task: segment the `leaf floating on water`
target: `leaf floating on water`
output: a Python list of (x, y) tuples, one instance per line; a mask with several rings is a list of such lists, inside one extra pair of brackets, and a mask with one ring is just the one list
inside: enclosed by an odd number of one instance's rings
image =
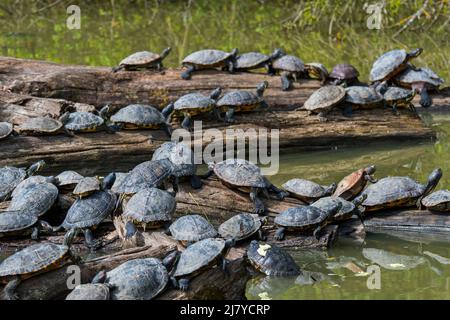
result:
[(267, 251), (271, 248), (271, 246), (267, 244), (263, 245), (259, 245), (259, 247), (257, 251), (261, 256), (266, 256)]
[(425, 251), (422, 253), (434, 259), (440, 263), (443, 264), (447, 265), (450, 264), (450, 259), (447, 258), (433, 253), (428, 251)]
[(261, 300), (272, 300), (272, 298), (270, 298), (267, 292), (263, 292), (257, 295), (259, 296)]

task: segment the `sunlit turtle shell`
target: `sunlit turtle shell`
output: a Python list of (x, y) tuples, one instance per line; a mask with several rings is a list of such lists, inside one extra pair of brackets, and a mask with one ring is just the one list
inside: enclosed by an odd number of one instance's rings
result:
[(196, 173), (197, 167), (194, 161), (194, 154), (189, 146), (183, 143), (165, 142), (153, 153), (152, 160), (169, 159), (173, 163), (174, 169), (174, 175), (179, 177), (195, 175)]
[(90, 132), (97, 131), (104, 123), (104, 119), (101, 117), (94, 114), (90, 112), (85, 112), (77, 111), (70, 114), (66, 123), (65, 122), (65, 126), (68, 130), (76, 132)]
[(202, 50), (194, 52), (185, 57), (182, 62), (183, 65), (193, 65), (205, 67), (214, 67), (222, 65), (228, 59), (232, 56), (232, 53), (228, 53), (220, 50), (210, 49), (205, 49), (207, 50)]
[(29, 187), (24, 189), (20, 192), (16, 193), (12, 199), (8, 208), (9, 211), (20, 211), (32, 215), (40, 216), (46, 213), (53, 206), (55, 202), (58, 197), (59, 192), (56, 186), (50, 183), (44, 182), (45, 183), (34, 184)]
[(159, 110), (152, 106), (139, 104), (133, 104), (119, 110), (117, 113), (111, 116), (110, 120), (115, 123), (123, 124), (125, 129), (152, 128), (157, 129), (164, 125), (166, 121), (164, 117)]
[(224, 161), (216, 164), (215, 164), (213, 168), (214, 172), (220, 180), (224, 181), (224, 182), (233, 186), (256, 187), (263, 188), (267, 188), (267, 183), (266, 179), (262, 176), (260, 168), (254, 164), (244, 159), (228, 159)]
[(59, 120), (48, 117), (37, 117), (35, 118), (31, 118), (23, 124), (19, 126), (18, 131), (22, 134), (29, 135), (36, 134), (51, 134), (56, 133), (63, 127), (63, 123)]
[(186, 215), (179, 218), (173, 222), (169, 228), (171, 234), (176, 240), (181, 241), (189, 242), (190, 241), (199, 241), (203, 239), (216, 237), (217, 232), (213, 226), (203, 217), (199, 215), (194, 214), (192, 215)]
[(362, 86), (352, 86), (345, 89), (346, 92), (345, 101), (346, 102), (354, 106), (367, 107), (371, 107), (378, 106), (382, 105), (384, 97), (378, 93), (374, 88)]
[(252, 236), (254, 234), (261, 228), (262, 224), (261, 219), (257, 215), (253, 215), (248, 213), (242, 213), (232, 217), (220, 225), (218, 230), (221, 237), (225, 239), (234, 239), (237, 241), (245, 239)]
[(317, 112), (327, 111), (330, 110), (344, 99), (346, 94), (345, 89), (340, 86), (329, 85), (322, 87), (317, 90), (305, 101), (304, 105), (305, 109), (310, 111)]
[(272, 65), (275, 70), (281, 71), (296, 72), (294, 73), (303, 72), (304, 70), (304, 63), (302, 60), (295, 56), (289, 55), (284, 55), (274, 61)]
[(428, 209), (432, 211), (442, 212), (446, 212), (450, 211), (450, 191), (448, 190), (440, 190), (430, 194), (422, 199), (422, 205), (423, 205)]
[(289, 180), (282, 185), (282, 188), (287, 191), (293, 196), (296, 197), (305, 202), (309, 202), (317, 200), (319, 198), (324, 197), (330, 195), (334, 192), (336, 185), (334, 184), (327, 186), (322, 186), (312, 181), (303, 179), (294, 178), (294, 179)]

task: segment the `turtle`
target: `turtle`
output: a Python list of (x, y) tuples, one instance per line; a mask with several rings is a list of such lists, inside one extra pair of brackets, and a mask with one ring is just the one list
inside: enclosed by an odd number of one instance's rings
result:
[(100, 182), (99, 177), (85, 177), (79, 181), (73, 191), (73, 194), (81, 198), (87, 197), (96, 191), (100, 190)]
[(353, 199), (361, 193), (365, 187), (368, 181), (372, 183), (376, 183), (377, 181), (373, 176), (376, 170), (376, 166), (374, 164), (369, 166), (358, 170), (351, 173), (343, 178), (337, 185), (337, 187), (333, 194), (334, 197), (340, 197), (344, 199), (349, 201)]
[(421, 202), (423, 206), (425, 206), (428, 210), (432, 211), (441, 212), (449, 212), (450, 210), (450, 191), (448, 190), (440, 190), (432, 193), (423, 198)]
[(0, 140), (6, 139), (9, 135), (13, 133), (13, 126), (11, 123), (7, 122), (0, 122)]
[(224, 258), (227, 252), (234, 244), (234, 239), (226, 240), (219, 238), (208, 238), (197, 242), (187, 247), (181, 254), (171, 277), (173, 285), (183, 291), (187, 291), (189, 288), (190, 279), (207, 269), (211, 268), (215, 265), (219, 265), (225, 273), (227, 270), (227, 265), (228, 261)]
[(58, 190), (56, 186), (51, 183), (45, 182), (44, 183), (34, 184), (31, 185), (27, 188), (22, 189), (22, 191), (15, 194), (10, 203), (7, 210), (12, 211), (23, 212), (30, 215), (34, 215), (38, 217), (43, 215), (51, 209), (55, 203), (58, 197)]
[(423, 197), (427, 196), (436, 186), (442, 176), (442, 170), (438, 168), (432, 171), (428, 178), (427, 184), (423, 185), (414, 180), (409, 177), (398, 177), (400, 176), (382, 178), (376, 183), (368, 186), (362, 193), (367, 195), (367, 197), (363, 204), (367, 212), (390, 208), (406, 207), (416, 205), (420, 207), (420, 203)]
[(117, 127), (108, 125), (106, 124), (105, 120), (109, 111), (109, 106), (105, 106), (99, 111), (97, 115), (91, 112), (82, 111), (78, 111), (70, 113), (67, 120), (65, 124), (65, 129), (72, 133), (77, 132), (95, 132), (105, 130), (109, 133), (113, 133), (117, 131)]
[(207, 49), (194, 52), (190, 54), (182, 60), (182, 66), (187, 68), (181, 75), (181, 78), (185, 80), (190, 80), (192, 72), (204, 69), (209, 69), (222, 68), (227, 69), (229, 73), (234, 73), (234, 66), (237, 54), (239, 49), (235, 48), (229, 53), (219, 50), (211, 49)]
[(125, 227), (126, 232), (124, 237), (127, 239), (133, 236), (137, 232), (135, 224), (142, 226), (144, 229), (149, 228), (156, 228), (165, 227), (167, 228), (171, 221), (176, 208), (176, 200), (169, 192), (154, 188), (149, 188), (141, 190), (131, 197), (126, 204), (122, 217), (127, 220)]
[(275, 71), (280, 74), (281, 80), (282, 90), (286, 91), (292, 88), (292, 80), (296, 81), (303, 75), (305, 70), (303, 61), (299, 58), (295, 56), (291, 55), (284, 55), (273, 61), (272, 67)]
[(219, 86), (210, 93), (209, 97), (199, 93), (192, 93), (185, 95), (181, 97), (173, 103), (168, 104), (163, 110), (162, 113), (166, 118), (169, 122), (172, 116), (178, 118), (183, 117), (181, 125), (184, 129), (189, 131), (191, 123), (191, 117), (196, 116), (200, 114), (209, 112), (213, 111), (217, 119), (221, 120), (216, 107), (216, 102), (221, 94), (222, 90)]
[(0, 168), (0, 203), (9, 199), (13, 191), (23, 180), (41, 170), (45, 165), (45, 161), (41, 160), (31, 165), (31, 166), (26, 169), (7, 166)]
[(330, 196), (321, 198), (310, 205), (314, 206), (325, 211), (327, 211), (333, 206), (337, 203), (341, 203), (341, 208), (334, 216), (330, 217), (330, 222), (339, 222), (344, 221), (350, 219), (353, 215), (357, 215), (363, 223), (363, 213), (364, 209), (359, 209), (359, 206), (363, 203), (366, 198), (366, 195), (360, 195), (352, 201), (348, 201), (340, 197), (336, 197)]
[(254, 213), (261, 215), (267, 214), (267, 210), (263, 202), (258, 196), (261, 191), (268, 197), (268, 191), (275, 193), (277, 200), (283, 200), (286, 195), (286, 193), (274, 186), (267, 178), (263, 176), (259, 167), (252, 163), (244, 159), (229, 159), (215, 164), (211, 162), (208, 167), (208, 171), (204, 176), (204, 178), (208, 178), (214, 173), (224, 185), (230, 188), (239, 190), (249, 194), (254, 206)]
[(264, 81), (258, 85), (256, 91), (256, 95), (252, 92), (248, 91), (239, 90), (228, 92), (217, 101), (217, 108), (221, 111), (226, 113), (225, 117), (224, 119), (226, 123), (230, 123), (234, 122), (234, 112), (249, 112), (255, 110), (258, 106), (262, 108), (268, 108), (268, 104), (264, 101), (263, 96), (265, 90), (268, 86), (268, 82)]
[(56, 180), (54, 176), (43, 176), (37, 175), (35, 176), (31, 176), (27, 178), (17, 185), (17, 186), (11, 194), (12, 199), (13, 198), (18, 194), (22, 192), (26, 189), (28, 189), (37, 184), (44, 183), (48, 183), (55, 184)]
[(173, 222), (170, 226), (168, 231), (172, 236), (176, 240), (181, 242), (183, 245), (188, 246), (195, 242), (208, 238), (212, 238), (217, 236), (217, 232), (215, 228), (203, 217), (199, 215), (194, 213), (194, 214), (185, 215), (180, 217)]
[(120, 185), (126, 178), (128, 174), (129, 173), (121, 172), (115, 172), (115, 174), (116, 178), (114, 183), (112, 187), (111, 186), (111, 191), (112, 191), (117, 194), (118, 194), (117, 190)]
[(144, 70), (155, 69), (159, 71), (163, 69), (163, 65), (162, 61), (166, 58), (171, 51), (171, 47), (168, 47), (163, 50), (161, 54), (157, 54), (152, 52), (146, 51), (135, 52), (121, 61), (118, 66), (112, 69), (113, 73), (123, 70), (130, 71)]
[(383, 94), (384, 99), (387, 105), (388, 106), (392, 107), (394, 114), (398, 114), (397, 107), (406, 107), (410, 109), (414, 114), (417, 114), (416, 108), (412, 102), (416, 93), (416, 90), (410, 90), (399, 87), (392, 87), (392, 86), (387, 88), (387, 90)]
[(344, 100), (346, 94), (345, 89), (340, 86), (332, 85), (328, 85), (318, 89), (306, 100), (304, 104), (304, 108), (311, 114), (318, 114), (319, 121), (327, 121), (326, 114), (332, 109)]
[(84, 300), (110, 300), (110, 287), (108, 284), (100, 283), (91, 283), (77, 285), (66, 297), (65, 300), (75, 300), (79, 301)]
[(7, 300), (14, 300), (19, 298), (15, 292), (21, 281), (52, 270), (60, 268), (69, 262), (78, 263), (79, 259), (73, 255), (70, 249), (71, 244), (78, 230), (73, 230), (66, 234), (62, 244), (42, 243), (31, 245), (22, 250), (15, 253), (4, 260), (0, 264), (0, 283), (5, 283), (4, 291), (4, 295)]
[(69, 192), (73, 191), (76, 186), (84, 177), (75, 171), (69, 170), (68, 171), (64, 171), (59, 174), (55, 177), (56, 181), (56, 184), (61, 191), (69, 191)]
[(170, 129), (167, 123), (166, 124), (166, 119), (160, 111), (154, 107), (149, 105), (139, 104), (131, 104), (121, 109), (116, 113), (110, 117), (110, 121), (118, 125), (123, 129), (131, 130), (140, 129), (165, 129), (170, 135)]
[(332, 71), (329, 76), (330, 81), (331, 80), (332, 85), (342, 85), (346, 87), (359, 82), (358, 80), (359, 74), (358, 70), (352, 65), (350, 64), (337, 64), (332, 70)]
[[(200, 189), (202, 186), (202, 182), (200, 178), (196, 175), (197, 170), (197, 166), (195, 162), (194, 154), (192, 150), (189, 146), (184, 143), (179, 143), (171, 141), (163, 143), (153, 154), (152, 160), (169, 159), (172, 163), (174, 167), (173, 173), (175, 180), (178, 180), (183, 177), (188, 177), (188, 178), (193, 189)], [(176, 185), (178, 182), (176, 181)]]
[(280, 57), (285, 54), (282, 49), (278, 48), (273, 51), (273, 52), (270, 56), (257, 52), (250, 52), (239, 55), (236, 59), (234, 67), (235, 71), (247, 71), (255, 69), (266, 68), (268, 74), (274, 74), (274, 71), (272, 67), (272, 62), (276, 59)]
[(301, 271), (299, 267), (295, 262), (291, 255), (283, 249), (274, 244), (269, 244), (255, 240), (252, 240), (246, 251), (246, 256), (252, 266), (257, 270), (269, 276), (278, 277), (284, 277), (297, 276), (301, 274)]
[(37, 215), (31, 215), (25, 212), (9, 211), (5, 211), (0, 214), (0, 237), (11, 236), (18, 236), (31, 235), (32, 240), (37, 240), (39, 235), (39, 231), (44, 231), (50, 233), (52, 232), (52, 228), (47, 222), (38, 219)]
[(311, 62), (309, 63), (305, 63), (304, 66), (306, 76), (310, 79), (316, 79), (321, 80), (321, 85), (324, 85), (329, 76), (329, 73), (327, 69), (323, 64), (316, 62)]
[(342, 202), (337, 202), (323, 209), (312, 205), (292, 207), (282, 212), (275, 217), (274, 221), (279, 227), (274, 236), (274, 240), (280, 241), (284, 239), (285, 233), (286, 230), (291, 231), (307, 232), (308, 231), (313, 230), (313, 236), (319, 239), (321, 230), (330, 222), (332, 221), (332, 217), (336, 215), (342, 207)]
[(70, 113), (67, 112), (57, 119), (48, 116), (46, 117), (39, 117), (31, 118), (18, 127), (18, 132), (23, 135), (30, 135), (34, 136), (45, 135), (52, 135), (57, 134), (63, 132), (70, 136), (74, 135), (66, 129), (65, 124), (68, 121)]
[(430, 69), (425, 67), (417, 68), (412, 68), (411, 66), (394, 78), (394, 81), (398, 84), (403, 87), (410, 88), (421, 95), (420, 104), (421, 106), (427, 108), (432, 105), (432, 99), (428, 93), (430, 91), (438, 89), (440, 85), (444, 83), (444, 80), (442, 79), (435, 73)]
[(331, 195), (335, 191), (336, 187), (336, 183), (333, 183), (328, 186), (323, 186), (316, 183), (312, 181), (304, 179), (295, 178), (289, 180), (282, 185), (283, 190), (287, 191), (290, 195), (299, 199), (303, 202), (307, 203), (311, 203), (315, 201), (320, 198)]
[(383, 87), (386, 83), (382, 83), (376, 87), (360, 86), (351, 86), (344, 89), (346, 93), (343, 105), (344, 111), (344, 115), (349, 117), (353, 115), (352, 114), (354, 109), (368, 109), (380, 107), (385, 106), (385, 101), (382, 93)]
[(242, 213), (235, 215), (226, 221), (221, 224), (218, 229), (220, 236), (225, 239), (233, 239), (236, 241), (240, 241), (249, 238), (257, 233), (259, 240), (265, 241), (266, 239), (263, 233), (262, 226), (264, 221), (256, 215), (247, 213)]
[(408, 53), (402, 49), (398, 49), (387, 52), (380, 56), (373, 64), (372, 68), (370, 72), (370, 81), (373, 83), (384, 81), (384, 80), (389, 81), (408, 66), (409, 61), (417, 57), (422, 53), (423, 49), (421, 48), (417, 48)]

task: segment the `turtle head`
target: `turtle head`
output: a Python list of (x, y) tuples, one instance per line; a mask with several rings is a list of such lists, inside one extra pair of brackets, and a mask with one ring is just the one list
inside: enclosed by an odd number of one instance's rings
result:
[(370, 175), (374, 174), (376, 170), (376, 166), (375, 165), (371, 165), (367, 167), (364, 170), (365, 173), (369, 175)]
[(166, 267), (167, 270), (171, 270), (176, 267), (177, 264), (180, 256), (182, 254), (177, 250), (171, 252), (162, 260), (162, 264)]
[(109, 105), (105, 105), (99, 112), (99, 116), (103, 118), (104, 119), (106, 119), (107, 118), (110, 111), (110, 107)]
[(165, 48), (162, 52), (160, 56), (161, 56), (161, 60), (162, 59), (166, 58), (171, 51), (171, 47), (166, 47), (168, 48)]
[(48, 184), (49, 183), (56, 185), (57, 181), (56, 177), (54, 176), (49, 176), (45, 178), (45, 180)]
[(165, 119), (167, 120), (172, 112), (173, 112), (174, 108), (174, 103), (172, 102), (168, 104), (161, 112)]
[(222, 88), (220, 87), (219, 87), (215, 89), (210, 93), (210, 98), (214, 100), (217, 100), (220, 96), (222, 92)]
[(66, 112), (62, 115), (60, 116), (58, 120), (63, 124), (67, 123), (68, 119), (69, 121), (70, 112), (66, 111), (68, 112)]
[(109, 174), (103, 179), (101, 187), (102, 190), (110, 190), (113, 185), (116, 179), (116, 174), (113, 172)]
[(63, 245), (70, 247), (73, 241), (77, 235), (79, 231), (78, 227), (73, 229), (71, 229), (65, 234), (63, 242)]
[(332, 217), (340, 211), (342, 207), (342, 203), (340, 201), (336, 201), (336, 202), (330, 209), (327, 213), (327, 217), (329, 218)]
[(280, 48), (276, 48), (278, 49), (275, 49), (272, 53), (270, 57), (271, 60), (274, 60), (279, 58), (285, 55), (286, 53)]
[(423, 51), (423, 48), (417, 48), (415, 49), (414, 49), (408, 53), (408, 55), (409, 59), (413, 58), (417, 58)]
[(107, 272), (105, 270), (101, 270), (95, 275), (91, 282), (93, 284), (97, 284), (104, 283), (106, 280), (107, 276)]
[(387, 81), (384, 81), (380, 83), (375, 86), (375, 91), (380, 95), (384, 95), (384, 94), (387, 90), (389, 86)]
[(27, 175), (30, 176), (34, 175), (37, 172), (41, 170), (45, 167), (46, 164), (44, 160), (41, 160), (31, 165), (27, 170)]
[(267, 81), (264, 81), (260, 83), (257, 87), (256, 92), (258, 97), (262, 97), (264, 93), (265, 90), (268, 86), (269, 85)]
[(229, 249), (235, 246), (236, 244), (236, 240), (233, 238), (229, 239), (228, 238), (225, 242), (225, 248), (228, 249)]
[(333, 194), (335, 191), (337, 187), (337, 184), (336, 183), (332, 183), (332, 184), (328, 186), (325, 190), (325, 196), (329, 196)]
[(422, 195), (422, 197), (424, 197), (430, 193), (432, 192), (439, 182), (442, 176), (442, 170), (439, 168), (437, 168), (432, 171), (428, 178), (428, 181), (426, 186)]
[(231, 55), (233, 59), (235, 59), (239, 53), (239, 52), (238, 48), (234, 48), (231, 52)]
[(352, 200), (352, 202), (355, 206), (356, 207), (360, 206), (366, 199), (367, 198), (367, 194), (364, 193), (360, 195)]

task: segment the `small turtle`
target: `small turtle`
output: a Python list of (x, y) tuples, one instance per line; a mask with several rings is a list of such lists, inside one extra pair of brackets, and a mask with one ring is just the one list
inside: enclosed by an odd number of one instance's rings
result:
[(345, 89), (340, 86), (328, 85), (317, 89), (304, 103), (304, 107), (309, 113), (314, 114), (314, 113), (318, 114), (318, 119), (321, 121), (327, 121), (327, 118), (325, 116), (328, 112), (344, 100), (346, 94)]
[(316, 62), (310, 62), (312, 63), (308, 63), (304, 64), (304, 66), (305, 72), (307, 77), (311, 79), (316, 79), (321, 80), (321, 85), (324, 85), (329, 76), (329, 72), (323, 64)]
[(63, 132), (72, 137), (72, 134), (68, 131), (67, 131), (64, 125), (68, 121), (70, 113), (66, 112), (58, 119), (54, 119), (50, 117), (41, 117), (31, 118), (23, 124), (19, 126), (18, 130), (19, 134), (36, 136), (41, 135), (50, 135), (57, 134)]
[(181, 118), (182, 117), (184, 118), (181, 124), (183, 128), (189, 131), (191, 123), (191, 117), (201, 114), (213, 111), (217, 119), (220, 120), (220, 116), (216, 107), (216, 103), (221, 93), (222, 89), (219, 87), (213, 90), (209, 96), (205, 96), (199, 93), (191, 93), (183, 96), (178, 99), (175, 103), (171, 103), (163, 109), (162, 113), (169, 121), (171, 117)]
[(31, 238), (37, 241), (40, 231), (44, 231), (50, 233), (52, 232), (52, 227), (46, 222), (38, 219), (37, 215), (31, 215), (27, 213), (23, 212), (11, 211), (7, 211), (0, 214), (0, 237), (11, 236), (29, 236), (31, 233)]
[(183, 291), (187, 291), (189, 287), (190, 278), (194, 277), (201, 272), (214, 266), (215, 265), (219, 265), (225, 273), (227, 271), (226, 267), (228, 262), (224, 257), (229, 249), (234, 245), (234, 240), (225, 240), (218, 238), (207, 238), (209, 239), (204, 239), (189, 246), (181, 253), (178, 263), (176, 264), (174, 272), (171, 278), (173, 285)]
[(179, 218), (172, 223), (169, 228), (169, 231), (173, 238), (182, 243), (183, 245), (188, 246), (193, 243), (207, 238), (212, 238), (217, 236), (217, 232), (213, 226), (203, 217), (197, 214), (189, 214), (191, 215), (186, 215)]
[(319, 239), (321, 230), (331, 221), (333, 216), (334, 216), (341, 210), (342, 204), (341, 202), (336, 202), (322, 209), (311, 205), (294, 207), (288, 209), (275, 216), (274, 223), (281, 227), (276, 232), (273, 239), (280, 241), (284, 239), (285, 231), (295, 231), (304, 232), (313, 230), (313, 236)]
[(183, 59), (182, 66), (188, 68), (181, 74), (181, 78), (185, 80), (190, 80), (192, 72), (204, 69), (208, 69), (223, 68), (228, 69), (228, 72), (233, 73), (234, 71), (234, 66), (237, 54), (238, 54), (238, 49), (235, 48), (229, 53), (219, 50), (209, 49), (197, 51), (192, 53)]
[(365, 209), (359, 209), (359, 206), (363, 203), (366, 198), (366, 195), (360, 195), (352, 201), (348, 201), (344, 199), (339, 197), (335, 197), (331, 196), (318, 199), (318, 200), (311, 204), (311, 206), (314, 206), (322, 210), (327, 211), (329, 210), (338, 203), (341, 203), (341, 208), (334, 216), (330, 217), (330, 222), (339, 222), (344, 221), (350, 219), (353, 215), (357, 215), (363, 223), (363, 218), (362, 214)]
[(341, 180), (338, 184), (336, 189), (333, 194), (334, 197), (340, 197), (346, 200), (351, 200), (360, 194), (365, 187), (368, 181), (372, 183), (376, 183), (377, 181), (373, 176), (376, 170), (376, 166), (372, 165), (365, 168), (360, 169), (348, 175)]
[(249, 193), (255, 208), (254, 213), (261, 215), (267, 214), (267, 209), (262, 201), (258, 196), (261, 191), (268, 197), (268, 191), (274, 192), (278, 200), (283, 200), (286, 195), (285, 193), (276, 187), (263, 176), (259, 167), (252, 163), (244, 159), (228, 159), (217, 164), (211, 163), (209, 166), (209, 171), (204, 175), (205, 179), (214, 174), (218, 177), (223, 184), (230, 188), (239, 190), (246, 193)]
[(374, 211), (389, 208), (405, 207), (417, 205), (420, 206), (420, 201), (431, 192), (433, 191), (442, 176), (442, 170), (437, 167), (429, 176), (426, 185), (423, 185), (414, 180), (409, 177), (388, 177), (381, 179), (376, 183), (369, 186), (362, 193), (367, 195), (367, 199), (363, 203), (367, 211)]
[(17, 186), (11, 194), (12, 199), (13, 198), (17, 195), (25, 190), (30, 188), (37, 184), (46, 183), (48, 183), (55, 184), (56, 180), (55, 177), (51, 176), (42, 176), (38, 175), (36, 176), (31, 176), (27, 178), (17, 185)]
[(38, 217), (43, 215), (51, 209), (55, 203), (58, 197), (58, 190), (56, 186), (51, 183), (44, 182), (44, 183), (35, 184), (31, 185), (27, 188), (22, 189), (22, 191), (15, 194), (10, 203), (8, 207), (8, 211), (14, 211), (26, 213), (30, 215), (34, 215)]
[(421, 48), (417, 48), (408, 53), (404, 50), (400, 49), (390, 51), (385, 53), (378, 58), (374, 63), (370, 72), (370, 81), (374, 83), (384, 81), (384, 80), (389, 81), (400, 72), (404, 70), (408, 66), (408, 62), (414, 58), (418, 57), (422, 53), (423, 49)]
[(41, 170), (45, 165), (45, 161), (41, 160), (31, 165), (28, 169), (22, 168), (10, 167), (8, 166), (0, 168), (0, 203), (9, 199), (13, 191), (23, 180)]
[(268, 104), (264, 101), (263, 96), (265, 90), (268, 86), (268, 82), (264, 81), (258, 85), (256, 90), (256, 94), (249, 91), (238, 90), (229, 92), (217, 101), (217, 108), (221, 111), (226, 113), (225, 118), (225, 122), (230, 123), (234, 122), (234, 112), (249, 112), (255, 110), (258, 106), (262, 108), (268, 108)]
[(117, 72), (121, 70), (132, 71), (140, 70), (145, 69), (155, 69), (159, 71), (163, 69), (163, 65), (162, 61), (167, 57), (171, 50), (171, 48), (169, 47), (164, 49), (160, 55), (158, 54), (146, 51), (137, 52), (127, 57), (120, 62), (118, 67), (113, 68), (113, 72)]
[[(191, 185), (194, 189), (198, 189), (202, 187), (202, 182), (197, 175), (197, 166), (195, 163), (194, 153), (190, 147), (183, 143), (177, 143), (172, 141), (163, 143), (153, 154), (152, 159), (153, 160), (169, 159), (172, 163), (174, 167), (174, 173), (175, 180), (178, 180), (183, 177), (188, 177)], [(174, 182), (177, 184), (178, 182)]]
[(295, 56), (289, 55), (284, 55), (274, 61), (272, 65), (273, 69), (280, 74), (281, 78), (282, 90), (286, 91), (292, 88), (292, 80), (297, 81), (305, 71), (304, 64), (302, 60)]
[(388, 87), (386, 91), (382, 93), (385, 101), (388, 106), (392, 107), (395, 114), (398, 114), (397, 107), (404, 107), (409, 108), (414, 114), (418, 114), (412, 102), (416, 93), (416, 90), (410, 90), (398, 87)]
[(70, 132), (95, 132), (105, 130), (110, 133), (117, 131), (116, 127), (112, 126), (108, 126), (105, 121), (106, 117), (109, 112), (109, 106), (104, 106), (97, 115), (91, 112), (79, 111), (70, 113), (67, 120), (65, 124), (65, 128)]
[(407, 88), (411, 88), (421, 96), (420, 103), (421, 106), (426, 108), (432, 106), (432, 99), (428, 93), (430, 91), (437, 90), (440, 85), (444, 83), (444, 80), (442, 79), (435, 73), (430, 69), (425, 67), (421, 68), (413, 68), (410, 66), (393, 80), (400, 85)]
[(384, 106), (385, 104), (384, 98), (382, 93), (385, 83), (383, 83), (374, 88), (375, 87), (357, 86), (350, 86), (345, 89), (346, 93), (344, 101), (344, 115), (351, 117), (354, 109), (368, 109), (380, 107)]
[(6, 139), (12, 132), (13, 134), (13, 126), (11, 123), (7, 122), (0, 122), (0, 140)]
[(335, 191), (336, 187), (336, 183), (332, 183), (331, 185), (327, 186), (322, 186), (312, 181), (303, 179), (294, 178), (288, 181), (282, 185), (282, 188), (294, 197), (295, 197), (306, 203), (310, 203), (315, 201), (320, 198), (331, 195)]
[(50, 243), (42, 243), (29, 246), (22, 250), (15, 253), (4, 260), (0, 264), (0, 282), (7, 284), (4, 288), (4, 295), (7, 300), (14, 300), (19, 298), (15, 292), (21, 281), (45, 272), (60, 268), (66, 264), (71, 260), (76, 264), (79, 260), (72, 254), (70, 248), (72, 242), (78, 230), (74, 230), (66, 234), (62, 245)]
[(79, 181), (73, 191), (73, 194), (81, 198), (87, 197), (96, 191), (100, 190), (100, 182), (99, 177), (85, 177)]
[(299, 267), (290, 254), (281, 248), (271, 243), (271, 245), (252, 240), (248, 248), (246, 254), (248, 259), (253, 267), (257, 270), (267, 275), (267, 276), (282, 277), (298, 276), (301, 272)]
[(422, 205), (426, 207), (427, 209), (431, 211), (442, 212), (449, 212), (450, 210), (450, 191), (448, 190), (439, 190), (428, 195), (422, 199)]
[(338, 64), (333, 68), (331, 73), (330, 73), (329, 77), (331, 80), (333, 85), (342, 85), (346, 87), (359, 82), (358, 80), (359, 74), (358, 70), (353, 66), (350, 64)]
[(252, 236), (257, 233), (260, 240), (265, 241), (266, 239), (261, 228), (263, 223), (262, 219), (255, 215), (247, 213), (242, 213), (234, 216), (223, 223), (219, 226), (218, 231), (221, 237), (225, 239), (233, 239), (236, 241), (244, 240)]
[(274, 74), (274, 71), (272, 67), (272, 64), (274, 60), (284, 55), (284, 52), (278, 48), (269, 56), (258, 52), (251, 52), (240, 55), (236, 58), (235, 66), (234, 67), (236, 71), (247, 71), (255, 69), (266, 68), (268, 74)]
[(76, 186), (84, 177), (75, 171), (68, 170), (61, 173), (55, 177), (56, 181), (56, 185), (63, 191), (69, 192), (73, 191)]
[(140, 129), (163, 129), (170, 132), (166, 119), (161, 112), (154, 107), (149, 105), (137, 104), (133, 104), (125, 107), (121, 109), (110, 118), (110, 121), (120, 126), (121, 128), (129, 130)]

